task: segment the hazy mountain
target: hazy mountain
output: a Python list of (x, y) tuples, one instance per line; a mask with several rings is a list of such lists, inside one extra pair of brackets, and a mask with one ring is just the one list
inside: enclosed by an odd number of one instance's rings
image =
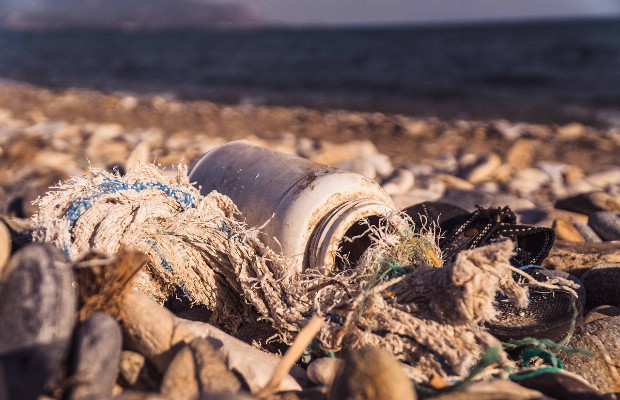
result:
[(0, 27), (27, 28), (103, 27), (140, 28), (164, 28), (256, 25), (262, 21), (256, 9), (245, 5), (216, 3), (200, 0), (1, 0), (0, 5)]

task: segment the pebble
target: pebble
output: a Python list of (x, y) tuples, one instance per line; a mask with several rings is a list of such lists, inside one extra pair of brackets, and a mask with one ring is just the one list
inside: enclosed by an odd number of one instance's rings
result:
[(328, 394), (329, 400), (411, 400), (417, 398), (411, 382), (407, 377), (399, 363), (392, 354), (377, 348), (363, 348), (358, 350), (354, 350), (349, 353), (336, 375)]
[(515, 142), (508, 150), (505, 157), (505, 162), (509, 165), (516, 170), (521, 170), (527, 168), (531, 166), (534, 159), (535, 151), (533, 143), (531, 140), (520, 139)]
[(562, 362), (566, 370), (580, 375), (603, 393), (620, 392), (620, 379), (618, 379), (620, 368), (614, 364), (620, 357), (620, 315), (608, 318), (596, 320), (578, 328), (568, 345), (574, 348), (582, 348), (592, 352), (595, 357), (590, 357), (577, 353), (559, 352), (558, 357)]
[(542, 187), (550, 182), (549, 176), (543, 171), (537, 168), (526, 168), (517, 172), (512, 180), (507, 183), (508, 192), (522, 196), (526, 196), (541, 189)]
[(428, 201), (436, 201), (440, 199), (441, 195), (433, 191), (426, 190), (422, 189), (414, 189), (404, 194), (391, 195), (395, 204), (399, 209), (403, 209), (412, 205)]
[(612, 305), (620, 304), (620, 263), (603, 263), (591, 267), (584, 272), (581, 279), (586, 289), (587, 308), (591, 308), (602, 305), (614, 304)]
[(452, 188), (464, 190), (472, 190), (476, 187), (472, 183), (468, 181), (453, 175), (443, 173), (439, 173), (432, 176), (436, 179), (444, 183), (447, 188)]
[(584, 324), (586, 324), (598, 320), (616, 316), (620, 316), (620, 308), (610, 305), (601, 305), (592, 309), (584, 318)]
[(10, 256), (11, 252), (11, 236), (10, 232), (8, 228), (4, 222), (0, 221), (0, 276), (2, 276), (2, 272), (3, 268), (6, 264)]
[(180, 349), (171, 362), (163, 378), (160, 391), (164, 397), (179, 399), (194, 399), (199, 393), (208, 392), (237, 392), (241, 387), (239, 380), (227, 367), (216, 350), (206, 339), (196, 338), (187, 345)]
[(374, 164), (369, 161), (364, 157), (358, 157), (339, 162), (332, 165), (333, 167), (342, 169), (360, 174), (365, 176), (371, 179), (375, 179), (377, 176), (377, 172)]
[(124, 387), (137, 390), (148, 391), (158, 390), (160, 385), (161, 377), (156, 370), (146, 359), (142, 354), (128, 350), (122, 351), (119, 366), (119, 377), (118, 382)]
[(318, 385), (325, 386), (331, 385), (338, 370), (341, 366), (343, 361), (340, 359), (332, 357), (322, 357), (311, 362), (307, 369), (308, 378), (314, 383)]
[(0, 278), (0, 360), (4, 365), (9, 397), (17, 399), (36, 399), (42, 391), (45, 384), (54, 376), (66, 354), (71, 338), (76, 310), (76, 294), (73, 285), (73, 276), (70, 266), (66, 261), (63, 254), (50, 244), (31, 244), (16, 252), (4, 269)]
[(365, 157), (374, 167), (378, 177), (385, 179), (391, 175), (394, 171), (394, 167), (390, 159), (387, 155), (383, 154), (373, 154)]
[(391, 176), (388, 177), (382, 185), (384, 190), (390, 195), (397, 194), (401, 194), (405, 193), (410, 190), (414, 186), (415, 180), (414, 174), (410, 171), (406, 169), (400, 168), (394, 171)]
[(604, 211), (599, 211), (590, 215), (588, 219), (588, 224), (602, 239), (607, 241), (620, 240), (620, 213)]
[(150, 144), (146, 141), (142, 141), (135, 146), (129, 155), (124, 165), (126, 170), (130, 169), (130, 168), (139, 163), (144, 163), (152, 161), (153, 157), (151, 153), (151, 148)]
[(612, 168), (602, 171), (596, 173), (590, 174), (585, 177), (585, 181), (593, 185), (602, 189), (610, 185), (620, 185), (620, 167), (612, 167)]
[(502, 163), (501, 159), (496, 153), (490, 153), (480, 157), (473, 165), (469, 167), (463, 172), (462, 177), (470, 182), (474, 184), (480, 183), (493, 177), (496, 171)]
[(557, 200), (554, 205), (557, 208), (589, 215), (598, 211), (605, 211), (620, 212), (620, 201), (616, 198), (603, 191), (592, 191), (594, 192), (583, 193)]
[(560, 138), (568, 140), (573, 140), (581, 137), (585, 135), (587, 131), (586, 127), (582, 124), (577, 122), (573, 122), (566, 125), (562, 126), (557, 129), (557, 134)]
[(565, 220), (561, 219), (556, 219), (553, 224), (552, 228), (553, 228), (557, 239), (580, 242), (584, 242), (585, 238), (581, 234), (571, 223)]
[(76, 383), (71, 389), (67, 398), (71, 400), (83, 400), (99, 398), (110, 398), (117, 376), (122, 344), (122, 337), (120, 328), (115, 319), (103, 312), (97, 312), (87, 319), (78, 329), (74, 340), (71, 360), (72, 368), (69, 379)]
[(529, 200), (503, 194), (495, 195), (474, 190), (470, 191), (449, 188), (440, 200), (441, 201), (457, 205), (470, 211), (474, 211), (477, 205), (483, 207), (502, 207), (509, 205), (513, 211), (521, 209), (535, 208), (535, 204)]
[(602, 240), (598, 235), (590, 226), (585, 223), (578, 222), (574, 222), (573, 225), (575, 228), (581, 235), (585, 240), (587, 242), (601, 242)]

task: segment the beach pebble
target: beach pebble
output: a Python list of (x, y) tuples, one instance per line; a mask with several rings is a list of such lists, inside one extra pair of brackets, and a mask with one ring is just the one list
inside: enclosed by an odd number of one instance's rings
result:
[(573, 225), (582, 236), (587, 242), (601, 242), (602, 240), (598, 235), (590, 226), (585, 223), (578, 222), (574, 222)]
[(126, 170), (130, 169), (132, 167), (138, 163), (144, 163), (152, 161), (153, 157), (151, 153), (151, 148), (150, 144), (146, 141), (142, 141), (135, 146), (131, 152), (124, 165)]
[(440, 200), (441, 201), (457, 205), (470, 211), (474, 211), (477, 205), (485, 208), (490, 207), (499, 207), (510, 206), (514, 210), (533, 208), (536, 207), (534, 203), (526, 199), (511, 196), (503, 194), (494, 195), (474, 190), (469, 191), (449, 188)]
[[(258, 400), (258, 398), (243, 392), (235, 392), (237, 393), (229, 392), (225, 393), (204, 393), (195, 400)], [(276, 396), (270, 397), (275, 399), (290, 400), (297, 400), (301, 399), (291, 392), (288, 392), (280, 397)]]
[(527, 168), (531, 166), (534, 159), (535, 153), (535, 149), (532, 141), (528, 140), (520, 139), (515, 142), (508, 150), (505, 156), (505, 162), (510, 166), (516, 170), (521, 170)]
[(555, 202), (554, 206), (557, 208), (589, 215), (598, 211), (605, 211), (620, 212), (620, 201), (617, 197), (612, 196), (605, 192), (601, 191), (594, 191), (592, 192), (584, 193), (560, 199)]
[(0, 221), (0, 276), (2, 276), (2, 270), (9, 258), (11, 253), (11, 235), (9, 229), (3, 221)]
[(123, 387), (145, 391), (152, 391), (158, 389), (161, 378), (153, 366), (150, 365), (142, 354), (133, 351), (125, 350), (121, 354), (119, 365), (119, 372), (118, 381)]
[(565, 220), (561, 219), (556, 219), (553, 224), (552, 228), (553, 228), (557, 239), (571, 241), (584, 242), (585, 238), (581, 234), (571, 223)]
[(329, 400), (411, 400), (417, 398), (413, 385), (407, 377), (399, 363), (393, 355), (382, 349), (367, 347), (350, 352), (336, 374), (328, 395)]
[(610, 185), (620, 185), (620, 167), (615, 166), (605, 170), (600, 171), (596, 173), (590, 174), (585, 177), (585, 181), (593, 185), (602, 189)]
[(455, 156), (451, 153), (442, 153), (431, 161), (431, 165), (436, 171), (446, 173), (452, 174), (457, 172), (459, 168), (459, 163)]
[(570, 242), (557, 240), (554, 244), (547, 258), (543, 261), (542, 265), (548, 269), (563, 270), (579, 278), (588, 270), (593, 266), (604, 263), (620, 263), (620, 243), (616, 242), (589, 243), (587, 242)]
[(599, 211), (590, 215), (588, 219), (588, 224), (602, 239), (607, 241), (620, 240), (620, 213), (603, 211)]
[(392, 198), (397, 208), (402, 209), (410, 206), (416, 204), (428, 201), (434, 201), (438, 200), (442, 196), (436, 192), (422, 189), (414, 189), (404, 194), (400, 194), (392, 195)]
[(507, 186), (509, 193), (516, 194), (520, 196), (525, 196), (541, 189), (542, 187), (550, 182), (549, 176), (543, 171), (537, 168), (524, 168), (516, 173), (514, 177), (507, 183)]
[(405, 193), (410, 190), (414, 186), (415, 180), (414, 174), (410, 171), (406, 169), (400, 168), (394, 171), (384, 182), (382, 185), (384, 190), (390, 195), (397, 194), (401, 194)]
[(496, 153), (489, 153), (478, 158), (474, 164), (465, 169), (462, 175), (463, 178), (474, 184), (480, 183), (484, 181), (492, 178), (502, 163), (501, 159)]
[(476, 187), (472, 183), (468, 181), (453, 175), (444, 173), (433, 174), (434, 179), (436, 179), (444, 183), (447, 188), (452, 188), (464, 190), (472, 190)]
[(194, 399), (200, 392), (236, 392), (241, 388), (241, 384), (233, 372), (229, 371), (220, 356), (215, 349), (206, 339), (196, 338), (187, 345), (180, 349), (171, 362), (163, 378), (160, 392), (165, 398), (186, 399)]
[(340, 144), (322, 142), (321, 149), (317, 154), (313, 155), (310, 159), (317, 162), (328, 165), (332, 165), (338, 162), (358, 157), (366, 157), (379, 153), (376, 147), (370, 140), (355, 141), (355, 140)]
[(557, 134), (560, 138), (568, 140), (573, 140), (581, 137), (585, 135), (587, 131), (586, 127), (582, 124), (577, 122), (574, 122), (557, 128)]
[(586, 324), (598, 320), (616, 316), (620, 316), (620, 308), (612, 305), (601, 305), (592, 309), (584, 318), (584, 324)]
[(617, 377), (620, 373), (620, 369), (614, 362), (620, 359), (620, 316), (608, 317), (610, 318), (599, 319), (583, 325), (583, 327), (577, 329), (568, 345), (573, 348), (580, 348), (585, 349), (593, 353), (595, 357), (590, 357), (577, 353), (559, 352), (558, 357), (562, 362), (566, 370), (580, 375), (603, 393), (611, 393), (620, 391), (620, 381)]
[(44, 386), (56, 373), (68, 349), (73, 329), (76, 310), (76, 296), (71, 268), (61, 252), (50, 244), (31, 244), (16, 252), (4, 269), (0, 278), (0, 361), (4, 366), (10, 399), (36, 399), (42, 391)]
[(374, 164), (368, 160), (364, 157), (358, 157), (338, 162), (332, 165), (333, 167), (342, 169), (360, 174), (365, 176), (371, 179), (375, 179), (377, 177), (377, 173)]
[(324, 357), (322, 358), (318, 358), (308, 365), (307, 371), (308, 377), (313, 383), (323, 386), (330, 386), (343, 361), (344, 360), (332, 357)]
[(610, 304), (615, 305), (620, 304), (620, 263), (603, 263), (591, 267), (581, 275), (581, 279), (586, 289), (587, 308), (592, 308), (601, 305), (606, 305)]
[(70, 380), (77, 383), (71, 387), (67, 398), (71, 400), (83, 400), (99, 398), (110, 398), (117, 376), (122, 344), (122, 337), (120, 328), (115, 319), (103, 312), (97, 312), (90, 317), (78, 328), (73, 345), (71, 365)]
[(364, 157), (374, 166), (377, 176), (382, 179), (386, 179), (388, 177), (394, 172), (394, 168), (390, 159), (387, 155), (383, 154), (374, 154)]

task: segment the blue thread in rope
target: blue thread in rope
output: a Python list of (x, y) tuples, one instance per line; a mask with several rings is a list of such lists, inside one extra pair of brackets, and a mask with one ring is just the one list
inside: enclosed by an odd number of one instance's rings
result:
[(243, 243), (243, 239), (234, 232), (229, 228), (227, 226), (225, 221), (222, 221), (221, 226), (218, 230), (227, 234), (229, 239), (233, 238), (240, 243)]
[[(163, 255), (154, 240), (149, 240), (148, 242), (156, 252), (162, 261), (161, 261), (160, 265), (171, 273), (174, 277), (178, 279), (178, 277), (175, 272), (172, 266)], [(183, 281), (179, 280), (179, 284), (186, 298), (190, 299), (190, 295)]]
[(67, 217), (72, 227), (82, 214), (93, 206), (93, 200), (105, 194), (115, 193), (122, 190), (132, 190), (139, 192), (148, 189), (153, 189), (161, 191), (169, 197), (174, 198), (181, 206), (185, 210), (195, 207), (197, 201), (197, 197), (190, 193), (173, 188), (168, 185), (158, 181), (152, 182), (144, 182), (126, 183), (101, 173), (106, 181), (98, 185), (101, 192), (91, 196), (85, 197), (79, 197), (73, 200), (67, 212)]

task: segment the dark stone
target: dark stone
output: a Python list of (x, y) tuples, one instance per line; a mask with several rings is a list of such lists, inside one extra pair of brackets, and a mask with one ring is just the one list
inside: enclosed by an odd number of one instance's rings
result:
[(515, 379), (519, 384), (527, 388), (536, 390), (546, 395), (556, 399), (571, 400), (604, 400), (603, 395), (593, 387), (576, 378), (565, 374), (547, 372), (523, 380)]
[(588, 219), (588, 225), (604, 240), (609, 241), (620, 240), (620, 213), (601, 211), (590, 215)]
[(122, 345), (122, 336), (120, 328), (116, 320), (104, 312), (97, 312), (87, 319), (77, 330), (73, 346), (69, 381), (76, 382), (68, 394), (68, 400), (105, 399), (111, 397), (114, 384), (117, 377)]
[(607, 211), (620, 212), (620, 201), (616, 198), (605, 192), (601, 191), (593, 191), (595, 192), (584, 193), (557, 200), (554, 205), (556, 208), (580, 213), (588, 215), (600, 211)]
[(76, 310), (76, 293), (73, 287), (73, 276), (71, 268), (63, 254), (50, 244), (32, 244), (15, 253), (3, 271), (0, 280), (0, 361), (4, 366), (6, 383), (10, 399), (36, 399), (41, 393), (46, 383), (54, 377), (65, 358), (71, 338)]

